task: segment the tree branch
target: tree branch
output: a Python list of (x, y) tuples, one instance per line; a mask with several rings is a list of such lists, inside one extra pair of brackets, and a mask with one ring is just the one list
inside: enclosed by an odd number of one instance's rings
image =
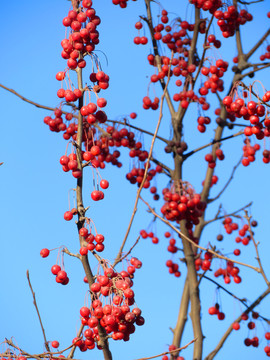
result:
[(37, 304), (36, 300), (35, 293), (33, 290), (30, 279), (29, 270), (27, 270), (26, 274), (28, 282), (33, 298), (33, 303), (36, 309), (36, 310), (39, 320), (43, 335), (45, 347), (47, 351), (51, 351), (50, 350), (47, 339), (46, 340), (45, 330), (43, 326), (43, 325), (40, 314)]

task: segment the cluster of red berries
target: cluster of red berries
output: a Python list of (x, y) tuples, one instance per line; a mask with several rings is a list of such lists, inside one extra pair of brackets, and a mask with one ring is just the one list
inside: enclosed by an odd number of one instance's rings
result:
[[(215, 169), (216, 164), (215, 160), (212, 154), (210, 153), (209, 153), (205, 155), (205, 161), (208, 162), (208, 167), (213, 169), (214, 167)], [(223, 149), (217, 148), (215, 154), (217, 159), (221, 160), (220, 161), (224, 160), (225, 156), (222, 150)]]
[(67, 275), (66, 271), (65, 271), (58, 265), (56, 264), (52, 266), (51, 270), (52, 274), (56, 276), (55, 280), (56, 280), (57, 283), (61, 283), (63, 285), (67, 285), (69, 283), (69, 279)]
[(216, 304), (208, 309), (208, 313), (211, 315), (217, 315), (219, 321), (220, 320), (224, 320), (225, 318), (225, 313), (220, 311), (219, 308), (220, 310), (220, 306), (217, 302)]
[(159, 106), (159, 98), (157, 97), (155, 97), (153, 103), (151, 100), (148, 96), (145, 96), (143, 99), (143, 108), (146, 110), (151, 108), (153, 110), (157, 110)]
[(212, 258), (212, 254), (210, 252), (206, 251), (204, 254), (204, 259), (203, 259), (200, 257), (196, 258), (195, 261), (195, 265), (196, 271), (199, 271), (200, 269), (204, 271), (206, 271), (210, 269), (211, 265)]
[(181, 272), (179, 270), (179, 266), (176, 262), (175, 264), (172, 260), (168, 260), (166, 261), (166, 265), (169, 269), (169, 273), (172, 274), (174, 274), (175, 277), (179, 277), (181, 276)]
[(170, 189), (166, 188), (162, 190), (163, 198), (165, 202), (161, 209), (161, 213), (164, 215), (167, 220), (175, 221), (186, 220), (186, 225), (187, 229), (192, 229), (193, 225), (197, 225), (199, 223), (199, 219), (202, 215), (206, 207), (206, 203), (201, 201), (200, 194), (195, 193), (195, 192), (191, 187), (187, 186), (182, 186), (182, 189), (179, 185), (179, 191), (176, 192), (175, 185)]
[(266, 59), (270, 59), (270, 45), (267, 45), (265, 54), (260, 55), (260, 60), (263, 61)]
[(88, 251), (91, 251), (96, 250), (97, 252), (101, 252), (103, 251), (105, 247), (103, 243), (105, 239), (103, 235), (101, 234), (99, 234), (93, 235), (90, 230), (90, 233), (86, 227), (82, 227), (79, 231), (79, 235), (82, 237), (83, 237), (87, 244), (87, 246), (84, 246), (80, 248), (80, 254), (84, 256), (87, 255)]
[[(49, 126), (50, 130), (50, 131), (55, 132), (66, 131), (68, 132), (66, 124), (63, 122), (62, 113), (61, 109), (56, 108), (54, 111), (54, 117), (55, 115), (54, 119), (53, 116), (48, 116), (44, 117), (44, 123)], [(69, 121), (73, 118), (73, 115), (70, 113), (68, 113), (65, 118), (68, 122)]]
[(234, 231), (238, 230), (238, 224), (232, 222), (232, 218), (228, 216), (222, 221), (222, 223), (227, 234), (231, 234)]
[(263, 159), (262, 159), (264, 163), (269, 163), (270, 161), (270, 151), (265, 149), (263, 152)]
[[(211, 184), (210, 187), (211, 187), (216, 184), (217, 184), (218, 180), (218, 177), (215, 175), (213, 175), (211, 180)], [(204, 186), (205, 181), (203, 179), (202, 183), (202, 186)]]
[[(266, 136), (270, 136), (270, 120), (266, 117), (264, 121), (265, 128), (263, 132), (263, 124), (260, 120), (260, 116), (261, 117), (265, 116), (265, 106), (260, 103), (261, 102), (250, 101), (246, 104), (244, 98), (238, 97), (234, 102), (232, 96), (226, 96), (223, 100), (223, 104), (225, 105), (227, 112), (232, 113), (235, 117), (239, 118), (243, 117), (244, 120), (248, 120), (250, 122), (250, 126), (247, 126), (244, 130), (244, 134), (247, 136), (251, 136), (253, 133), (259, 141)], [(270, 91), (268, 96), (265, 93), (265, 98), (270, 98)]]
[[(140, 186), (144, 177), (145, 173), (145, 169), (133, 167), (130, 172), (126, 174), (126, 179), (132, 184), (136, 184)], [(161, 172), (162, 168), (158, 165), (157, 164), (156, 169), (149, 169), (147, 173), (146, 179), (144, 183), (143, 188), (149, 188), (152, 180), (156, 175), (156, 174)], [(151, 187), (149, 191), (155, 195), (153, 196), (157, 195), (156, 192), (157, 191), (156, 187)]]
[(205, 11), (209, 11), (212, 15), (218, 8), (220, 8), (223, 4), (221, 0), (189, 0), (192, 5), (193, 3), (196, 7), (201, 9)]
[[(114, 5), (118, 5), (122, 8), (126, 8), (127, 6), (127, 4), (128, 0), (112, 0), (112, 2)], [(133, 0), (131, 1), (135, 1), (137, 0)]]
[(229, 284), (231, 281), (231, 277), (233, 277), (234, 282), (237, 284), (239, 284), (242, 280), (240, 276), (238, 275), (240, 270), (239, 269), (236, 265), (235, 267), (232, 261), (227, 261), (226, 264), (226, 268), (222, 269), (222, 268), (217, 269), (214, 273), (215, 278), (216, 277), (223, 276), (224, 282), (225, 284)]
[(141, 36), (143, 37), (136, 36), (134, 39), (134, 44), (138, 45), (142, 44), (140, 45), (146, 45), (148, 42), (148, 38), (145, 36)]
[[(266, 346), (265, 346), (264, 350), (267, 356), (270, 357), (270, 346), (268, 345)], [(268, 342), (270, 339), (270, 332), (266, 332), (265, 334), (265, 338)]]
[(159, 238), (153, 235), (155, 234), (151, 231), (152, 232), (148, 232), (145, 230), (141, 230), (140, 232), (140, 236), (144, 239), (146, 239), (148, 237), (152, 239), (152, 243), (154, 244), (158, 244), (159, 242)]
[(207, 116), (199, 116), (197, 120), (198, 124), (197, 128), (199, 132), (204, 133), (206, 130), (206, 125), (209, 125), (211, 123), (211, 119)]
[(64, 214), (64, 219), (67, 221), (71, 221), (74, 215), (78, 215), (76, 214), (78, 213), (76, 208), (74, 208), (70, 211), (66, 211)]
[(249, 139), (247, 139), (249, 138), (245, 139), (245, 144), (243, 147), (243, 156), (242, 163), (244, 167), (249, 166), (250, 163), (255, 161), (255, 155), (258, 150), (260, 150), (260, 145), (258, 144), (254, 144), (254, 146), (251, 145)]
[(80, 57), (80, 54), (86, 54), (90, 53), (95, 49), (95, 45), (99, 43), (99, 33), (96, 29), (100, 23), (100, 19), (96, 14), (95, 9), (91, 8), (92, 4), (92, 0), (83, 0), (82, 3), (84, 10), (83, 12), (82, 8), (79, 12), (72, 10), (69, 11), (68, 16), (63, 19), (63, 26), (71, 28), (71, 33), (69, 39), (65, 39), (61, 41), (61, 43), (63, 50), (61, 54), (64, 59), (67, 59), (67, 64), (70, 69), (74, 70), (78, 67), (83, 69), (86, 65), (86, 61)]
[[(141, 311), (138, 307), (134, 307), (131, 311), (130, 306), (134, 305), (134, 293), (132, 289), (133, 283), (131, 279), (136, 269), (140, 268), (142, 264), (137, 258), (133, 258), (129, 261), (132, 265), (128, 266), (128, 271), (123, 271), (120, 273), (115, 272), (112, 268), (104, 268), (104, 275), (97, 275), (97, 281), (91, 285), (91, 291), (96, 300), (93, 300), (91, 308), (85, 306), (80, 309), (81, 321), (83, 325), (88, 325), (89, 328), (85, 330), (84, 334), (85, 338), (84, 343), (86, 348), (91, 349), (95, 348), (95, 342), (98, 342), (99, 338), (97, 327), (99, 323), (103, 326), (107, 334), (111, 334), (112, 339), (128, 341), (130, 334), (135, 333), (135, 324), (139, 326), (144, 325), (144, 319), (141, 315)], [(101, 300), (97, 299), (102, 295), (106, 297), (110, 296), (110, 304), (103, 304)], [(74, 338), (73, 343), (80, 347), (81, 346), (75, 342), (79, 339)]]
[(227, 8), (227, 11), (224, 11), (218, 10), (214, 12), (214, 15), (217, 20), (217, 24), (222, 32), (223, 37), (226, 38), (234, 36), (236, 29), (238, 29), (240, 25), (244, 25), (247, 21), (251, 21), (254, 17), (244, 9), (240, 10), (240, 12), (238, 12), (236, 7), (232, 5)]
[(208, 94), (208, 90), (211, 90), (212, 93), (216, 93), (218, 91), (222, 92), (224, 89), (224, 83), (222, 79), (221, 78), (227, 70), (228, 68), (229, 63), (221, 59), (217, 59), (215, 65), (211, 65), (210, 67), (203, 66), (201, 70), (201, 74), (208, 77), (206, 81), (204, 82), (203, 87), (200, 88), (199, 93), (204, 96)]

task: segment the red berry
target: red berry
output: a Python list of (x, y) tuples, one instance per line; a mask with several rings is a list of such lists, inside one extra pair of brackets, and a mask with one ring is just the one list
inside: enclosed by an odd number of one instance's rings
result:
[(49, 256), (50, 252), (51, 251), (46, 248), (45, 248), (41, 250), (40, 253), (41, 257), (43, 257), (44, 258)]

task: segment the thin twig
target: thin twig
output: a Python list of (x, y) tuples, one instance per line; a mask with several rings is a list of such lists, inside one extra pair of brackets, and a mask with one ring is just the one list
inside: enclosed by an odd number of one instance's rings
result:
[(28, 282), (33, 298), (33, 303), (36, 309), (36, 310), (39, 320), (43, 335), (45, 346), (47, 351), (49, 352), (50, 350), (47, 339), (46, 340), (45, 330), (43, 326), (43, 325), (40, 314), (37, 304), (36, 300), (35, 293), (33, 290), (30, 279), (29, 270), (27, 270), (26, 274)]
[(184, 349), (185, 349), (190, 345), (196, 341), (196, 339), (193, 339), (193, 340), (189, 342), (189, 343), (184, 346), (171, 351), (165, 352), (162, 353), (154, 356), (148, 357), (146, 357), (138, 359), (136, 360), (148, 360), (156, 358), (162, 356), (169, 354), (174, 354), (175, 352), (179, 352)]
[(125, 259), (131, 252), (133, 249), (138, 243), (140, 239), (140, 237), (139, 235), (134, 244), (130, 249), (124, 256), (120, 258), (118, 262), (114, 264), (115, 267), (117, 264), (118, 263)]
[(257, 260), (261, 271), (260, 271), (267, 285), (270, 286), (270, 283), (266, 276), (266, 275), (263, 268), (259, 254), (258, 246), (260, 242), (256, 243), (252, 229), (251, 224), (251, 216), (249, 216), (247, 210), (245, 210), (245, 217), (248, 223), (249, 228), (248, 229), (249, 232), (253, 243), (255, 248), (256, 254), (256, 260)]
[(208, 224), (218, 220), (224, 219), (224, 218), (233, 216), (236, 217), (240, 217), (236, 215), (236, 214), (242, 211), (251, 206), (253, 202), (250, 202), (250, 203), (231, 213), (226, 214), (222, 216), (219, 216), (221, 209), (221, 204), (219, 207), (216, 215), (213, 219), (206, 221), (204, 221), (204, 226), (208, 225)]
[(242, 130), (232, 135), (222, 138), (218, 139), (214, 139), (214, 140), (207, 144), (197, 148), (185, 154), (184, 157), (185, 159), (197, 152), (202, 150), (217, 143), (220, 143), (230, 139), (238, 136), (244, 134), (244, 130), (243, 132)]
[(218, 199), (223, 193), (227, 188), (232, 180), (235, 172), (237, 168), (238, 168), (241, 163), (243, 157), (241, 155), (241, 157), (237, 164), (234, 166), (230, 177), (226, 183), (221, 191), (213, 198), (208, 200), (208, 203), (210, 203)]

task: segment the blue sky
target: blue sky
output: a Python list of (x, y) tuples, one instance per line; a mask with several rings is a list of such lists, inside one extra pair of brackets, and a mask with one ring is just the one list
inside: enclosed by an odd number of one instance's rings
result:
[[(48, 339), (60, 341), (61, 348), (68, 347), (79, 326), (79, 310), (84, 303), (87, 292), (80, 263), (76, 259), (65, 256), (65, 266), (70, 278), (70, 284), (65, 287), (56, 284), (50, 269), (57, 259), (57, 249), (47, 258), (42, 260), (38, 253), (45, 247), (51, 249), (65, 245), (71, 252), (79, 252), (75, 222), (64, 222), (63, 215), (68, 209), (68, 193), (75, 185), (74, 177), (61, 171), (59, 159), (65, 152), (66, 144), (61, 135), (49, 132), (42, 119), (50, 113), (27, 104), (1, 88), (1, 124), (0, 161), (5, 163), (1, 166), (1, 250), (0, 273), (2, 289), (0, 317), (1, 321), (0, 339), (13, 337), (17, 344), (30, 353), (39, 353), (44, 350), (42, 336), (25, 275), (28, 268), (37, 299)], [(66, 64), (60, 55), (61, 49), (60, 43), (66, 34), (61, 19), (66, 16), (69, 9), (69, 3), (63, 0), (59, 1), (36, 2), (29, 0), (22, 3), (17, 0), (3, 4), (0, 16), (2, 27), (1, 83), (34, 101), (53, 107), (59, 103), (56, 93), (59, 87), (54, 75), (65, 68)], [(136, 272), (134, 288), (137, 304), (142, 310), (147, 323), (136, 330), (128, 343), (110, 341), (115, 360), (134, 359), (157, 354), (167, 350), (172, 338), (170, 327), (174, 328), (186, 269), (180, 264), (182, 275), (179, 279), (168, 274), (165, 261), (172, 256), (166, 251), (167, 241), (163, 235), (167, 229), (158, 220), (151, 226), (153, 217), (146, 212), (146, 207), (140, 204), (129, 239), (126, 250), (134, 243), (141, 229), (153, 228), (160, 239), (159, 245), (152, 245), (149, 239), (141, 239), (133, 254), (143, 262), (143, 267)], [(100, 27), (100, 42), (96, 52), (104, 70), (110, 77), (110, 87), (105, 93), (108, 103), (106, 110), (110, 119), (122, 119), (133, 111), (138, 112), (138, 118), (132, 123), (153, 132), (157, 120), (158, 112), (142, 110), (142, 97), (146, 95), (149, 78), (154, 70), (148, 65), (147, 56), (151, 51), (151, 46), (133, 46), (133, 38), (138, 35), (134, 25), (145, 12), (144, 1), (129, 1), (127, 9), (121, 9), (104, 0), (93, 4), (102, 20)], [(129, 184), (125, 179), (125, 174), (133, 166), (124, 150), (121, 156), (124, 168), (118, 169), (107, 166), (101, 175), (110, 182), (104, 201), (92, 204), (90, 198), (92, 187), (92, 175), (90, 170), (86, 172), (84, 187), (85, 206), (91, 205), (89, 215), (94, 221), (98, 231), (104, 234), (106, 249), (103, 256), (112, 261), (124, 236), (131, 215), (136, 194), (136, 187)], [(261, 151), (255, 163), (247, 168), (240, 167), (237, 171), (233, 182), (221, 198), (206, 211), (208, 220), (215, 215), (220, 201), (228, 214), (253, 200), (252, 214), (260, 225), (255, 231), (266, 272), (270, 273), (268, 240), (269, 234), (268, 208), (269, 198), (269, 166), (262, 163)], [(221, 292), (222, 306), (227, 318), (221, 322), (206, 313), (215, 300), (215, 286), (204, 281), (201, 288), (203, 329), (205, 337), (205, 355), (214, 347), (224, 331), (243, 309), (227, 295)], [(263, 344), (257, 349), (244, 347), (243, 340), (250, 335), (245, 325), (232, 336), (216, 359), (244, 357), (248, 359), (264, 355), (263, 325), (258, 320), (257, 335)], [(265, 1), (251, 6), (254, 21), (242, 28), (244, 50), (249, 49), (268, 26), (270, 20), (265, 16), (269, 9)], [(240, 157), (244, 139), (239, 137), (223, 145), (226, 160), (217, 164), (218, 185), (212, 191), (213, 196), (217, 194), (230, 176), (232, 168)], [(228, 289), (252, 301), (255, 293), (264, 291), (265, 285), (259, 275), (249, 270), (241, 269), (243, 283), (239, 285), (229, 284)], [(190, 158), (184, 167), (184, 177), (199, 193), (206, 169), (205, 150)], [(196, 128), (197, 110), (195, 106), (188, 113), (185, 125), (185, 139), (191, 149), (209, 142), (213, 137), (213, 127), (209, 127), (204, 135), (199, 134)], [(194, 12), (191, 5), (185, 6), (174, 0), (167, 0), (166, 4), (171, 20), (179, 15), (191, 22)], [(209, 59), (223, 57), (228, 62), (237, 54), (233, 39), (227, 39), (221, 49), (209, 53)], [(222, 225), (216, 223), (207, 227), (203, 234), (202, 245), (207, 246), (208, 242), (216, 244), (215, 237), (222, 229)], [(241, 249), (243, 255), (238, 259), (256, 265), (254, 249), (250, 246)], [(159, 135), (169, 138), (171, 130), (166, 106)], [(172, 159), (163, 152), (163, 144), (157, 142), (154, 149), (154, 155), (161, 158), (168, 166), (172, 166)], [(222, 244), (227, 255), (235, 249), (234, 236), (227, 237)], [(76, 354), (76, 358), (89, 358), (102, 359), (102, 354), (96, 351)], [(269, 299), (265, 299), (258, 309), (264, 316), (269, 317)], [(155, 183), (160, 192), (169, 180), (160, 174)], [(257, 77), (269, 90), (269, 76), (267, 71)], [(183, 345), (193, 339), (189, 324), (183, 340)], [(158, 85), (150, 88), (151, 97), (161, 93)], [(147, 148), (151, 139), (145, 136), (141, 140)], [(182, 353), (186, 360), (192, 357), (189, 349)], [(147, 201), (152, 201), (147, 189), (142, 194)], [(219, 39), (223, 41), (219, 30), (216, 26), (213, 31)], [(256, 62), (264, 50), (259, 50), (252, 59)], [(269, 150), (269, 139), (259, 142)], [(97, 270), (96, 261), (90, 259), (93, 270)], [(154, 204), (157, 210), (163, 205), (161, 201)], [(212, 101), (210, 115), (217, 104)], [(177, 254), (172, 260), (179, 260)], [(215, 269), (220, 265), (217, 259)]]

